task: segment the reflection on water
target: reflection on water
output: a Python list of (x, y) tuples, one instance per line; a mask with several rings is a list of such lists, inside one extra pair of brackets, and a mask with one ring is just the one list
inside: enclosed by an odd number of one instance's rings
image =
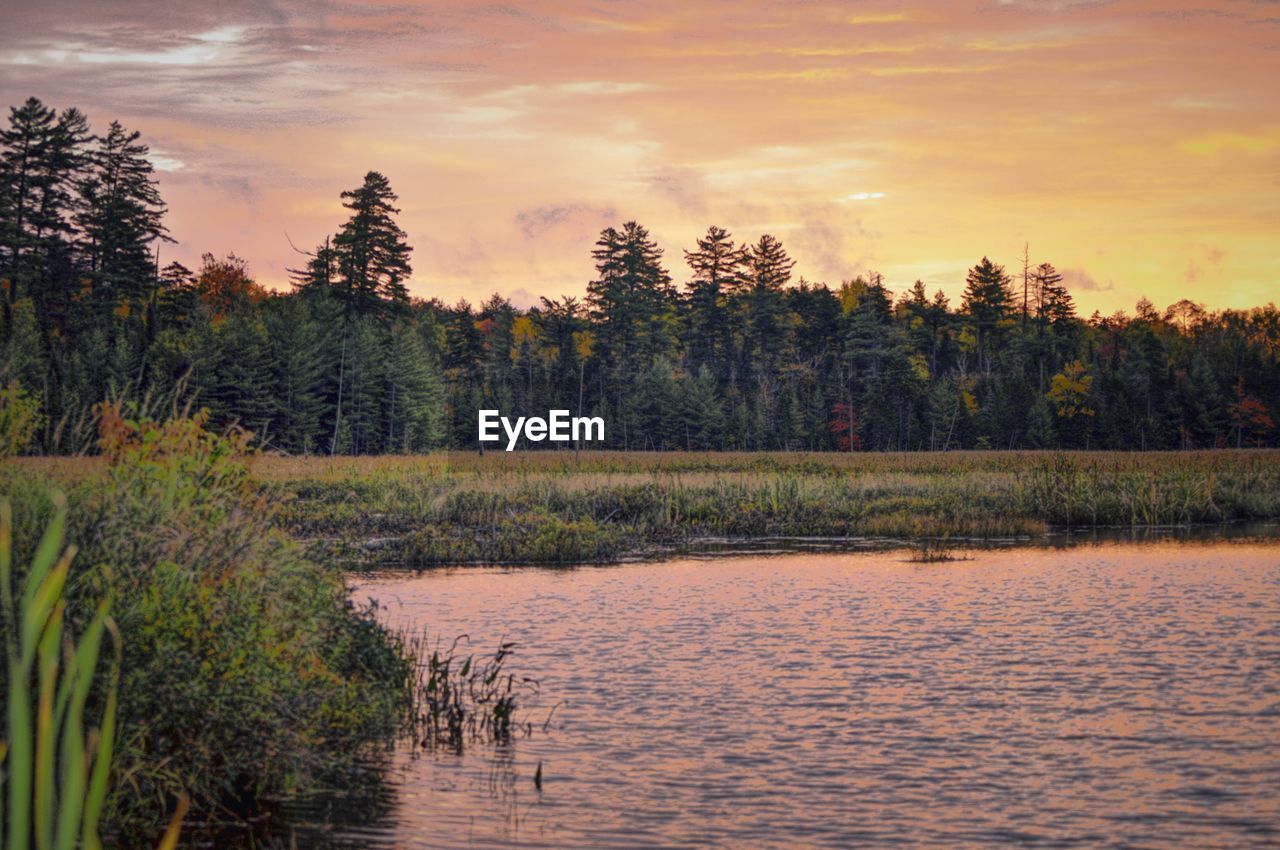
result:
[[(463, 756), (397, 754), (387, 771), (390, 811), (358, 829), (340, 812), (299, 812), (300, 845), (314, 845), (323, 831), (333, 846), (446, 847), (720, 847), (979, 846), (1274, 846), (1280, 839), (1280, 548), (1273, 543), (1217, 542), (981, 551), (962, 563), (906, 564), (904, 552), (816, 553), (692, 560), (566, 571), (470, 569), (361, 578), (355, 593), (378, 598), (390, 623), (470, 636), (477, 651), (516, 640), (515, 669), (540, 678), (544, 700), (563, 700), (553, 728), (499, 750), (477, 747)], [(546, 776), (540, 793), (532, 781), (539, 760)]]

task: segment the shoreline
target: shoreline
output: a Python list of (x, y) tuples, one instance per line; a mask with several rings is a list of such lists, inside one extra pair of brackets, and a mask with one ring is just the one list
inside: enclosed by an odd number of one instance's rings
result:
[(672, 453), (604, 453), (578, 463), (561, 453), (528, 453), (511, 458), (445, 455), (340, 460), (261, 458), (254, 462), (254, 477), (280, 494), (282, 524), (293, 537), (318, 545), (324, 554), (358, 567), (402, 566), (407, 568), (475, 564), (580, 564), (662, 559), (730, 546), (816, 541), (818, 546), (895, 546), (948, 549), (1008, 540), (1048, 542), (1082, 532), (1217, 526), (1280, 519), (1280, 451), (1186, 453), (1040, 452), (862, 455)]

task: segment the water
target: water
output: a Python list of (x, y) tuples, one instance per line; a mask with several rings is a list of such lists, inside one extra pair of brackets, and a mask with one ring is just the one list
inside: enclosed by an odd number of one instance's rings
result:
[[(463, 754), (395, 755), (378, 803), (330, 801), (323, 817), (302, 813), (302, 835), (324, 832), (331, 846), (454, 847), (713, 847), (990, 846), (1243, 847), (1280, 845), (1280, 547), (1273, 543), (1165, 543), (977, 552), (968, 562), (908, 564), (906, 552), (816, 553), (681, 561), (562, 571), (463, 569), (360, 579), (354, 595), (378, 598), (393, 625), (430, 627), (437, 635), (469, 634), (473, 649), (492, 649), (503, 638), (519, 644), (514, 669), (541, 678), (542, 695), (535, 719), (560, 700), (551, 728), (502, 748), (476, 747)], [(532, 781), (539, 761), (546, 779), (540, 792)], [(358, 825), (358, 813), (378, 809), (373, 821)]]

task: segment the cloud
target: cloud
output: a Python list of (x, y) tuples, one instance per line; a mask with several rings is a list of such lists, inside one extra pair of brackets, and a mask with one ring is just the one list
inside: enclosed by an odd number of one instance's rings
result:
[(641, 177), (641, 181), (659, 196), (675, 205), (678, 209), (687, 213), (698, 215), (704, 214), (708, 205), (708, 191), (705, 179), (700, 169), (668, 165), (656, 168)]
[(1211, 276), (1217, 278), (1227, 254), (1223, 247), (1211, 246), (1203, 251), (1201, 257), (1188, 259), (1183, 275), (1184, 281), (1189, 284), (1196, 283)]
[(183, 169), (187, 166), (181, 159), (158, 150), (152, 149), (148, 154), (147, 158), (153, 165), (157, 171), (164, 172), (175, 172)]
[[(161, 4), (119, 0), (9, 0), (0, 14), (0, 108), (34, 94), (55, 107), (80, 106), (98, 131), (117, 118), (153, 147), (169, 218), (184, 263), (209, 246), (247, 256), (263, 280), (280, 280), (296, 259), (280, 234), (287, 227), (300, 244), (314, 244), (343, 220), (337, 195), (371, 167), (392, 177), (415, 252), (415, 294), (574, 293), (592, 276), (590, 249), (598, 229), (634, 217), (654, 232), (678, 278), (680, 252), (713, 222), (748, 240), (768, 231), (784, 240), (806, 278), (835, 282), (872, 266), (896, 283), (923, 276), (933, 285), (958, 288), (972, 259), (1001, 249), (1003, 234), (1029, 239), (1045, 257), (1080, 257), (1073, 287), (1107, 310), (1138, 289), (1170, 301), (1185, 296), (1251, 303), (1275, 278), (1273, 182), (1280, 137), (1280, 103), (1271, 92), (1277, 45), (1256, 24), (1264, 4), (1217, 4), (1234, 15), (1148, 15), (1147, 10), (1213, 8), (1196, 2), (1118, 4), (1040, 0), (863, 4), (750, 0), (730, 5), (588, 0), (432, 0), (170, 0)], [(1209, 243), (1169, 251), (1183, 233)], [(1099, 232), (1107, 233), (1106, 255), (1092, 253)]]
[(599, 206), (583, 203), (556, 204), (518, 211), (514, 217), (525, 239), (530, 240), (540, 237), (553, 229), (569, 226), (579, 229), (586, 227), (600, 228), (617, 223), (617, 214), (613, 206)]
[(1104, 283), (1100, 283), (1091, 275), (1082, 268), (1066, 268), (1059, 271), (1068, 289), (1096, 292), (1104, 292), (1114, 289), (1114, 282), (1109, 280)]
[(535, 293), (524, 287), (519, 287), (505, 294), (505, 297), (516, 307), (520, 309), (527, 309), (540, 304), (541, 296), (549, 294), (545, 292)]
[(1202, 269), (1193, 259), (1189, 259), (1187, 263), (1183, 274), (1183, 278), (1186, 283), (1191, 284), (1198, 282), (1202, 274)]

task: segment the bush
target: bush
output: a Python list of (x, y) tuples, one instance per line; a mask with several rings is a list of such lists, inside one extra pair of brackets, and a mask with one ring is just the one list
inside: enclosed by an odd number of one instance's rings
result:
[(19, 454), (28, 448), (39, 430), (44, 424), (38, 400), (30, 396), (18, 381), (13, 380), (5, 387), (0, 389), (0, 459)]
[[(203, 416), (166, 423), (127, 420), (110, 407), (99, 411), (106, 470), (71, 489), (69, 541), (80, 548), (69, 584), (68, 618), (88, 621), (95, 601), (108, 598), (122, 637), (119, 726), (107, 819), (119, 829), (154, 829), (184, 791), (191, 796), (194, 818), (242, 817), (257, 810), (267, 796), (301, 789), (366, 748), (395, 734), (406, 720), (413, 671), (400, 642), (375, 623), (370, 612), (351, 607), (340, 571), (314, 563), (272, 526), (274, 514), (269, 498), (252, 485), (240, 457), (248, 438), (237, 433), (219, 437), (205, 430)], [(38, 480), (9, 478), (16, 512), (15, 549), (32, 551), (38, 530), (53, 512), (48, 487)]]

